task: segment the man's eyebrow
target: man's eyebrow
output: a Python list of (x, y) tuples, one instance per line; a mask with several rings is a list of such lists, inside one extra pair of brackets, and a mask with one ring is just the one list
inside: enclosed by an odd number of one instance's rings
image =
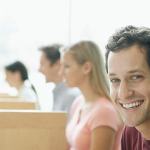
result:
[(116, 74), (114, 73), (108, 73), (108, 76), (116, 76)]
[(132, 70), (127, 73), (145, 73), (141, 70), (137, 69), (133, 70)]
[[(145, 73), (141, 70), (137, 69), (133, 70), (127, 72), (128, 74), (139, 73)], [(108, 73), (108, 76), (116, 76), (116, 74), (114, 73)]]

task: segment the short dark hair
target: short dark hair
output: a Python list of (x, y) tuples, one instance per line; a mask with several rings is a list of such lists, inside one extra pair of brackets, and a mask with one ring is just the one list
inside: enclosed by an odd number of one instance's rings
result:
[(58, 44), (52, 44), (54, 45), (46, 46), (39, 48), (39, 50), (43, 52), (46, 56), (47, 58), (51, 63), (51, 64), (55, 64), (58, 60), (60, 60), (61, 55), (60, 52), (60, 48), (64, 45)]
[(15, 72), (19, 72), (21, 76), (21, 79), (24, 81), (28, 79), (28, 74), (26, 66), (21, 62), (20, 61), (16, 61), (16, 62), (10, 64), (6, 66), (5, 65), (5, 69), (6, 71)]
[(122, 28), (113, 34), (108, 41), (108, 44), (106, 46), (106, 56), (105, 54), (106, 60), (106, 68), (107, 70), (107, 66), (108, 56), (110, 52), (117, 52), (121, 50), (122, 49), (130, 47), (136, 44), (145, 49), (146, 53), (146, 57), (148, 65), (150, 66), (150, 28), (144, 27), (137, 27), (130, 25), (123, 28)]

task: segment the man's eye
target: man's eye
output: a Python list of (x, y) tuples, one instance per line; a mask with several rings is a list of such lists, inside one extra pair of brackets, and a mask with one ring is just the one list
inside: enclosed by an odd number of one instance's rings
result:
[(139, 75), (133, 75), (132, 77), (131, 75), (131, 80), (138, 80), (143, 78), (143, 76)]
[(121, 81), (118, 79), (110, 79), (110, 82), (113, 83), (119, 83)]

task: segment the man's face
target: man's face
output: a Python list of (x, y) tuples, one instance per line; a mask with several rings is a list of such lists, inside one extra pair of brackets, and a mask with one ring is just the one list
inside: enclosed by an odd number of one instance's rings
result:
[(120, 113), (126, 125), (131, 126), (136, 126), (140, 125), (146, 121), (150, 118), (150, 69), (146, 61), (145, 53), (144, 49), (141, 48), (136, 45), (135, 45), (128, 48), (122, 50), (115, 53), (111, 52), (110, 53), (108, 57), (108, 75), (110, 82), (110, 94)]
[(45, 53), (42, 52), (41, 54), (40, 63), (39, 71), (44, 74), (46, 78), (46, 82), (53, 82), (53, 77), (55, 73), (56, 75), (56, 70), (55, 72), (56, 68), (55, 70), (55, 65), (52, 65), (50, 61), (49, 59), (48, 61), (48, 59), (45, 54)]

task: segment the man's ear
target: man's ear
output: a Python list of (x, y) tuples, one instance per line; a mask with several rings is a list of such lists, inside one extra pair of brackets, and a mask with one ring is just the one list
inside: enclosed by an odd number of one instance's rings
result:
[(60, 59), (55, 62), (56, 65), (60, 65), (61, 64), (61, 60)]
[(89, 74), (90, 73), (92, 69), (92, 65), (91, 62), (88, 61), (84, 63), (83, 68), (83, 73), (85, 74)]
[(62, 66), (60, 58), (59, 60), (56, 61), (58, 62), (55, 62), (54, 66), (57, 71), (59, 75), (62, 75)]
[(54, 63), (49, 62), (50, 66), (53, 66), (58, 67), (59, 66), (61, 62), (60, 63), (60, 59), (58, 60)]

